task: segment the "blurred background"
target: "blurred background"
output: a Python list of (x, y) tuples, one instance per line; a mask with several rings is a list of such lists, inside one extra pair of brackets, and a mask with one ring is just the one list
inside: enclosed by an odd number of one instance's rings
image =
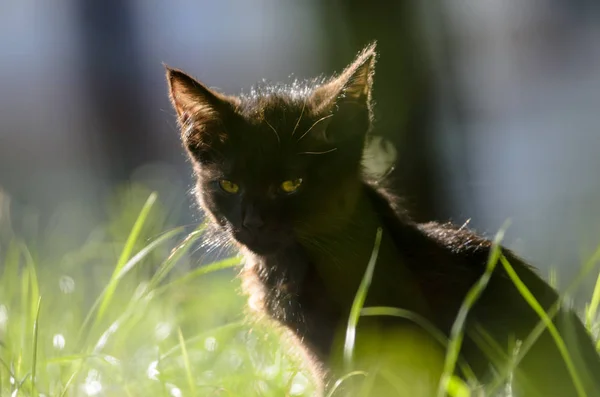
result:
[(44, 233), (60, 240), (59, 250), (76, 248), (107, 215), (114, 192), (136, 183), (158, 191), (167, 225), (181, 225), (199, 220), (188, 190), (192, 187), (191, 172), (180, 145), (173, 111), (168, 101), (162, 62), (185, 70), (207, 84), (229, 93), (237, 93), (264, 78), (275, 81), (329, 74), (344, 67), (363, 46), (376, 38), (379, 52), (375, 83), (377, 132), (394, 142), (400, 154), (393, 178), (411, 212), (420, 220), (451, 220), (460, 224), (470, 219), (470, 226), (491, 238), (508, 217), (512, 220), (505, 243), (547, 274), (550, 267), (557, 267), (562, 287), (600, 243), (600, 3), (595, 0), (411, 1), (344, 1), (240, 0), (151, 2), (139, 0), (105, 0), (101, 2), (69, 0), (24, 0), (0, 2), (0, 185), (5, 203), (10, 196), (11, 226), (19, 234), (34, 240)]

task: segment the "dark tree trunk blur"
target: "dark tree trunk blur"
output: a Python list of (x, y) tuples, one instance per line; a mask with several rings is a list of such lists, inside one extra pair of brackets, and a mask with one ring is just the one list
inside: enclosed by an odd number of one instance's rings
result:
[(326, 53), (329, 57), (330, 70), (339, 71), (363, 46), (376, 39), (379, 56), (376, 67), (374, 87), (376, 126), (375, 132), (392, 141), (398, 150), (398, 159), (393, 178), (396, 189), (402, 196), (407, 207), (414, 219), (424, 221), (447, 215), (440, 186), (436, 184), (433, 173), (436, 162), (433, 143), (434, 135), (433, 122), (434, 104), (432, 66), (427, 64), (425, 53), (425, 39), (422, 27), (414, 9), (415, 2), (405, 1), (378, 1), (370, 2), (355, 0), (323, 2), (322, 22), (325, 26), (327, 45)]
[(76, 2), (80, 26), (81, 48), (83, 63), (83, 86), (86, 90), (94, 123), (93, 130), (99, 133), (89, 137), (92, 148), (91, 153), (97, 153), (97, 160), (103, 162), (107, 178), (114, 183), (128, 178), (134, 169), (147, 162), (160, 157), (160, 153), (152, 138), (152, 127), (145, 116), (148, 112), (144, 98), (144, 89), (141, 63), (144, 59), (139, 53), (140, 45), (136, 42), (135, 21), (130, 2), (118, 0), (106, 0), (104, 1), (82, 1)]

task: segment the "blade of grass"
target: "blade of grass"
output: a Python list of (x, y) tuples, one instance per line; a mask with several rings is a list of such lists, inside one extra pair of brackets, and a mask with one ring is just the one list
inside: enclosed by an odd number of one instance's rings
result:
[(115, 267), (113, 274), (107, 286), (106, 291), (98, 309), (96, 316), (96, 322), (101, 322), (107, 308), (111, 301), (119, 279), (118, 276), (128, 261), (151, 209), (156, 201), (157, 195), (156, 193), (151, 193), (141, 210), (139, 215), (135, 222)]
[(106, 355), (99, 353), (89, 354), (75, 354), (48, 358), (45, 362), (47, 364), (58, 364), (63, 365), (76, 362), (77, 361), (81, 361), (93, 358), (103, 359)]
[(154, 290), (173, 268), (182, 257), (191, 249), (193, 245), (203, 234), (205, 227), (201, 226), (199, 229), (195, 230), (186, 236), (184, 240), (176, 247), (171, 252), (169, 256), (160, 266), (153, 275), (148, 284), (148, 291)]
[(558, 348), (570, 374), (578, 394), (581, 397), (587, 395), (568, 351), (565, 343), (554, 324), (542, 307), (519, 277), (506, 258), (503, 255), (500, 260), (508, 275), (526, 301), (544, 322), (548, 330), (555, 341)]
[[(595, 319), (597, 314), (598, 307), (600, 303), (600, 272), (599, 272), (588, 309), (586, 311), (586, 327), (591, 330)], [(594, 262), (598, 261), (600, 258), (600, 246), (593, 256)]]
[(41, 305), (41, 297), (38, 297), (34, 324), (33, 329), (33, 349), (32, 366), (31, 389), (31, 395), (33, 396), (37, 395), (36, 384), (36, 373), (37, 367), (38, 347), (39, 325), (39, 317)]
[(186, 372), (186, 376), (191, 395), (194, 396), (196, 395), (195, 384), (192, 374), (191, 370), (191, 366), (186, 346), (185, 341), (182, 334), (181, 328), (178, 328), (178, 332), (179, 344), (180, 344), (183, 358)]
[[(134, 326), (135, 320), (129, 315), (136, 309), (137, 318), (140, 319), (146, 306), (149, 302), (141, 308), (139, 307), (143, 300), (147, 301), (155, 296), (155, 290), (160, 283), (174, 267), (182, 256), (189, 251), (193, 245), (202, 234), (205, 226), (201, 224), (200, 228), (192, 232), (176, 247), (172, 250), (169, 256), (161, 265), (147, 284), (137, 293), (131, 299), (126, 310), (122, 314), (117, 321), (121, 324), (121, 328)], [(182, 230), (179, 228), (172, 231), (175, 232)], [(165, 238), (164, 234), (159, 238)]]
[(77, 376), (80, 373), (83, 366), (84, 365), (80, 364), (77, 369), (77, 370), (73, 372), (65, 384), (62, 391), (60, 395), (60, 397), (65, 397), (67, 392)]
[[(190, 338), (185, 341), (186, 345), (189, 344), (193, 344), (199, 341), (203, 341), (207, 336), (212, 335), (216, 335), (221, 332), (229, 330), (243, 327), (246, 323), (243, 321), (238, 321), (236, 322), (229, 323), (201, 332), (201, 333)], [(181, 348), (181, 344), (178, 344), (168, 350), (160, 356), (159, 361), (166, 360), (170, 356), (176, 352)]]
[[(200, 228), (185, 238), (183, 242), (175, 248), (165, 262), (160, 266), (155, 275), (141, 291), (140, 293), (136, 293), (129, 302), (125, 309), (112, 324), (119, 324), (118, 331), (127, 334), (128, 330), (131, 330), (139, 320), (143, 319), (151, 299), (156, 297), (155, 290), (156, 286), (168, 273), (182, 256), (189, 250), (202, 233)], [(229, 258), (200, 268), (201, 272), (196, 272), (196, 276), (200, 274), (204, 274), (224, 268), (229, 267), (236, 261)], [(111, 329), (112, 325), (108, 330), (103, 333), (95, 347), (94, 352), (99, 352), (99, 349), (103, 348), (109, 337), (116, 333), (117, 329)], [(159, 239), (165, 239), (171, 236), (171, 234), (163, 234)], [(143, 251), (130, 260), (134, 261)], [(177, 233), (180, 229), (175, 229), (170, 233)], [(232, 258), (237, 260), (239, 263), (239, 258)], [(153, 248), (148, 245), (147, 249)], [(125, 266), (123, 271), (129, 267)]]
[[(361, 310), (361, 316), (388, 316), (405, 318), (415, 323), (425, 330), (445, 348), (448, 348), (448, 338), (426, 318), (414, 312), (400, 308), (390, 307), (366, 307)], [(466, 361), (465, 362), (460, 356), (458, 359), (458, 363), (463, 373), (468, 380), (474, 384), (477, 382), (477, 378)]]
[[(119, 280), (122, 278), (156, 248), (170, 239), (180, 232), (182, 228), (178, 228), (162, 235), (143, 248), (121, 268), (121, 270), (111, 281), (115, 287)], [(110, 284), (109, 283), (99, 295), (86, 316), (79, 330), (77, 341), (80, 343), (84, 332), (92, 319), (94, 313), (104, 300), (105, 296), (109, 293)], [(94, 325), (98, 324), (98, 320), (97, 316)]]
[(30, 318), (35, 318), (39, 309), (38, 305), (40, 297), (38, 280), (36, 268), (33, 258), (27, 247), (24, 243), (20, 243), (20, 248), (22, 253), (25, 258), (25, 268), (28, 273), (30, 283), (31, 292), (30, 299), (31, 305)]
[(20, 348), (17, 354), (17, 360), (15, 372), (18, 376), (21, 376), (21, 370), (25, 360), (24, 356), (28, 342), (29, 332), (33, 325), (34, 320), (31, 314), (29, 302), (30, 302), (30, 275), (28, 270), (24, 270), (21, 275), (20, 282), (21, 287), (20, 290), (21, 293), (19, 310), (22, 311), (21, 319)]
[(30, 376), (31, 374), (31, 372), (29, 372), (25, 374), (25, 376), (20, 380), (15, 382), (15, 386), (13, 392), (13, 394), (11, 395), (18, 396), (19, 393), (18, 393), (22, 388), (25, 383)]
[(242, 259), (238, 257), (231, 257), (233, 258), (228, 258), (205, 265), (203, 265), (179, 278), (176, 279), (154, 290), (154, 294), (156, 295), (164, 293), (168, 290), (186, 283), (196, 278), (210, 273), (229, 268), (235, 267), (241, 264)]
[[(496, 340), (479, 324), (475, 324), (467, 333), (470, 338), (489, 359), (499, 373), (505, 373), (502, 371), (507, 371), (510, 375), (511, 371), (517, 366), (513, 363), (518, 355), (512, 354), (507, 354)], [(525, 376), (521, 376), (520, 381), (521, 384), (528, 385), (529, 381)], [(505, 377), (510, 385), (510, 376)], [(486, 395), (496, 395), (489, 391)], [(533, 386), (527, 386), (532, 390)]]
[(378, 227), (375, 238), (374, 248), (373, 249), (364, 275), (362, 279), (352, 305), (346, 329), (346, 332), (344, 344), (344, 365), (347, 372), (351, 371), (353, 353), (356, 334), (356, 329), (358, 322), (372, 279), (379, 252), (382, 236), (382, 228)]
[[(505, 369), (503, 373), (496, 377), (496, 380), (489, 386), (489, 392), (493, 395), (496, 391), (508, 377), (510, 373), (520, 362), (534, 344), (541, 334), (545, 331), (546, 327), (544, 320), (540, 319), (538, 323), (533, 329), (528, 336), (522, 343), (517, 356), (513, 362), (515, 367)], [(564, 300), (583, 280), (596, 266), (600, 259), (600, 245), (594, 253), (586, 262), (579, 273), (577, 274), (557, 300), (546, 313), (548, 318), (553, 319), (561, 307)]]
[(0, 364), (5, 368), (8, 375), (14, 379), (16, 379), (16, 377), (9, 365), (1, 358), (0, 359)]
[(333, 396), (336, 391), (342, 384), (344, 382), (348, 379), (355, 376), (368, 376), (367, 372), (361, 371), (353, 371), (351, 372), (346, 374), (340, 378), (336, 380), (335, 384), (334, 385), (329, 391), (326, 396), (327, 397), (333, 397)]
[(443, 397), (446, 393), (448, 387), (448, 383), (453, 375), (454, 371), (461, 347), (464, 334), (464, 328), (468, 313), (480, 296), (483, 291), (486, 287), (491, 277), (500, 256), (500, 243), (504, 236), (505, 231), (509, 224), (507, 221), (496, 235), (492, 245), (486, 266), (485, 271), (479, 279), (469, 290), (461, 306), (451, 329), (449, 344), (443, 371), (438, 390), (438, 397)]
[(204, 231), (205, 227), (203, 224), (200, 228), (192, 232), (175, 248), (174, 248), (169, 256), (161, 265), (157, 270), (149, 283), (149, 290), (155, 289), (177, 263), (182, 256), (188, 252), (195, 242), (200, 238)]
[[(102, 333), (93, 350), (93, 354), (99, 354), (101, 349), (107, 344), (108, 340), (114, 336), (118, 332), (125, 334), (135, 326), (135, 323), (143, 319), (152, 299), (157, 296), (151, 292), (153, 291), (147, 288), (144, 292), (131, 299), (126, 307), (112, 324)], [(216, 328), (203, 332), (202, 334), (218, 331), (222, 328), (225, 328), (233, 324), (225, 324), (224, 326)], [(243, 325), (243, 322), (239, 322), (240, 326)]]

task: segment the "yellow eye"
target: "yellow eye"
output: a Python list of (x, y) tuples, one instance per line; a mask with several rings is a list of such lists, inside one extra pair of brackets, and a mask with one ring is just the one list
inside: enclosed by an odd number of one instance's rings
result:
[(226, 192), (232, 194), (236, 194), (239, 190), (239, 186), (236, 184), (228, 180), (219, 180), (219, 186)]
[(302, 179), (300, 178), (296, 178), (296, 179), (284, 181), (281, 185), (280, 187), (283, 192), (288, 193), (293, 193), (298, 190), (302, 183)]

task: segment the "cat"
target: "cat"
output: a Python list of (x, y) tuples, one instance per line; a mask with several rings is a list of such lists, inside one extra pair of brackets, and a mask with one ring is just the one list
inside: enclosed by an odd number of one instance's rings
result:
[[(416, 224), (405, 214), (383, 182), (369, 179), (363, 164), (365, 149), (372, 137), (373, 121), (372, 87), (376, 55), (375, 42), (364, 48), (340, 74), (287, 84), (261, 84), (247, 94), (232, 96), (211, 89), (180, 70), (166, 67), (170, 98), (180, 124), (181, 138), (194, 169), (197, 199), (218, 233), (224, 233), (237, 245), (246, 260), (241, 276), (251, 307), (290, 330), (297, 343), (310, 359), (322, 393), (341, 372), (335, 358), (340, 357), (339, 331), (344, 329), (351, 306), (370, 257), (378, 228), (382, 233), (377, 262), (365, 306), (388, 306), (402, 308), (420, 314), (448, 336), (465, 295), (484, 273), (493, 243), (462, 227), (438, 223)], [(482, 383), (489, 382), (507, 361), (517, 340), (524, 340), (541, 319), (523, 298), (501, 265), (497, 264), (487, 286), (467, 316), (466, 333), (460, 353)], [(581, 381), (575, 384), (550, 333), (545, 330), (517, 366), (512, 387), (517, 396), (576, 396), (583, 387), (589, 396), (600, 392), (600, 362), (593, 341), (574, 312), (564, 307), (554, 318), (554, 323), (564, 334)], [(558, 295), (530, 266), (504, 247), (501, 252), (546, 311), (558, 300)], [(395, 317), (366, 317), (358, 322), (381, 337), (389, 330), (401, 329), (410, 321)], [(502, 352), (493, 358), (477, 336), (491, 337)], [(383, 355), (387, 349), (385, 343), (378, 347)]]

